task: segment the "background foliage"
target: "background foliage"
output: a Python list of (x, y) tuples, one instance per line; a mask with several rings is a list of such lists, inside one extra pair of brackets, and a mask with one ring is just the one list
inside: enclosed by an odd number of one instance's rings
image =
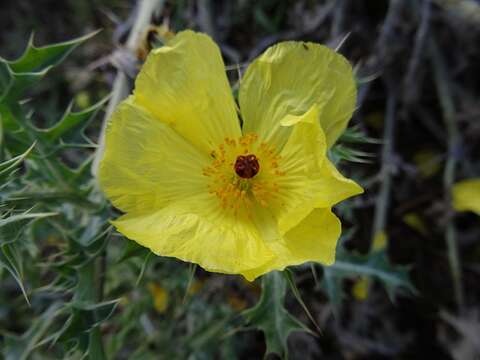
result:
[[(430, 0), (220, 1), (199, 0), (153, 1), (153, 14), (144, 15), (135, 2), (124, 0), (80, 1), (4, 1), (0, 6), (0, 165), (0, 350), (5, 359), (89, 358), (94, 359), (187, 359), (287, 357), (302, 359), (423, 358), (468, 359), (478, 356), (480, 252), (478, 217), (471, 213), (455, 214), (450, 203), (450, 190), (455, 181), (480, 175), (479, 77), (480, 4), (472, 0)], [(143, 27), (134, 39), (131, 34), (142, 15), (146, 23), (169, 25), (173, 32), (189, 27), (209, 33), (221, 46), (234, 90), (238, 84), (238, 72), (269, 45), (287, 39), (317, 41), (338, 49), (355, 64), (359, 90), (358, 109), (350, 126), (330, 155), (343, 171), (365, 186), (366, 193), (335, 208), (345, 225), (335, 264), (331, 267), (309, 264), (266, 276), (252, 284), (239, 277), (207, 273), (198, 268), (175, 260), (157, 257), (116, 233), (107, 220), (118, 215), (99, 190), (91, 171), (107, 106), (128, 91), (148, 48), (160, 45), (164, 30), (147, 37)]]

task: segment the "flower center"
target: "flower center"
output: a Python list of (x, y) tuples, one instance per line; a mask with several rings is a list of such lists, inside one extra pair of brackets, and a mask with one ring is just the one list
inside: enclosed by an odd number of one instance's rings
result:
[(236, 160), (234, 167), (236, 174), (242, 178), (248, 179), (254, 177), (258, 173), (260, 168), (259, 163), (257, 157), (253, 154), (249, 154), (247, 155), (239, 155)]
[(230, 211), (236, 216), (251, 216), (253, 207), (258, 205), (264, 207), (269, 207), (279, 199), (279, 178), (285, 174), (281, 167), (281, 157), (273, 146), (265, 142), (259, 142), (256, 134), (250, 133), (235, 139), (225, 138), (224, 142), (211, 152), (212, 163), (203, 169), (203, 175), (210, 178), (208, 185), (209, 192), (217, 197), (223, 209)]

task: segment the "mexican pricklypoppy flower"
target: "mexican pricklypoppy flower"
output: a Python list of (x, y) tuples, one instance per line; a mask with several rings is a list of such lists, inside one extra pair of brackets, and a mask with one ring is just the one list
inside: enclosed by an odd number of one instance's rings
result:
[(355, 107), (356, 88), (350, 64), (340, 55), (322, 45), (300, 42), (283, 42), (271, 47), (248, 67), (241, 81), (239, 93), (239, 112), (233, 98), (219, 49), (207, 35), (185, 30), (172, 38), (166, 45), (151, 52), (137, 77), (133, 94), (120, 104), (110, 120), (107, 130), (105, 152), (100, 166), (99, 179), (101, 186), (114, 205), (126, 214), (112, 222), (121, 233), (159, 255), (174, 257), (197, 264), (209, 271), (242, 275), (251, 280), (272, 270), (311, 261), (329, 264), (334, 263), (336, 243), (342, 230), (340, 222), (331, 210), (332, 205), (363, 191), (356, 183), (343, 177), (327, 158), (327, 151), (345, 129)]

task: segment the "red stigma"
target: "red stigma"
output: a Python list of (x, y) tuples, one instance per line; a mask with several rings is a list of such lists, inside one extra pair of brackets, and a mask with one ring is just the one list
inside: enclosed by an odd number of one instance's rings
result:
[(236, 160), (234, 167), (236, 173), (239, 177), (248, 179), (254, 177), (258, 172), (260, 168), (259, 163), (255, 155), (251, 154), (246, 155), (239, 155)]

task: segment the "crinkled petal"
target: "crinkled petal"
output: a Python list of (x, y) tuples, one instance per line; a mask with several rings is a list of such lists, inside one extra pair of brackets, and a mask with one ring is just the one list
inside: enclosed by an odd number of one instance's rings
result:
[(344, 130), (354, 110), (356, 101), (356, 87), (350, 63), (343, 56), (324, 46), (315, 43), (293, 42), (283, 42), (269, 48), (249, 66), (241, 82), (239, 97), (240, 107), (244, 123), (244, 132), (256, 132), (265, 139), (281, 147), (287, 140), (291, 128), (285, 127), (279, 129), (279, 122), (287, 115), (302, 115), (316, 103), (320, 111), (319, 116), (320, 123), (325, 133), (328, 147), (332, 146)]
[(480, 178), (474, 178), (461, 181), (454, 184), (452, 191), (453, 199), (453, 206), (455, 210), (460, 211), (470, 211), (474, 212), (480, 216)]
[(364, 189), (354, 181), (343, 176), (335, 167), (327, 157), (322, 164), (320, 170), (314, 177), (314, 181), (313, 185), (316, 195), (315, 207), (330, 207), (350, 197), (363, 193)]
[(115, 206), (124, 211), (146, 211), (163, 207), (174, 201), (178, 201), (196, 194), (208, 192), (206, 178), (202, 174), (202, 169), (210, 163), (208, 156), (200, 152), (171, 128), (154, 117), (147, 111), (135, 104), (133, 97), (129, 97), (116, 110), (109, 123), (106, 133), (106, 146), (104, 156), (100, 164), (99, 179), (101, 187)]
[(335, 260), (335, 255), (337, 243), (341, 233), (341, 224), (338, 218), (332, 213), (331, 209), (326, 208), (324, 209), (316, 209), (312, 211), (299, 223), (287, 232), (281, 241), (273, 242), (267, 244), (275, 255), (274, 260), (266, 263), (262, 266), (242, 273), (247, 279), (251, 281), (257, 277), (273, 270), (283, 270), (286, 266), (296, 265), (311, 261), (321, 263), (325, 265), (331, 265)]
[(297, 224), (311, 212), (315, 206), (315, 200), (317, 195), (314, 190), (312, 178), (319, 172), (323, 162), (326, 158), (326, 143), (324, 134), (318, 122), (318, 106), (313, 106), (305, 115), (294, 118), (290, 116), (280, 122), (287, 128), (289, 124), (293, 128), (289, 137), (280, 154), (284, 175), (276, 179), (279, 188), (277, 205), (272, 209), (277, 217), (280, 233), (284, 233)]
[(295, 226), (315, 208), (324, 208), (331, 207), (337, 203), (349, 197), (363, 192), (362, 188), (353, 181), (342, 176), (331, 163), (326, 154), (326, 141), (323, 131), (318, 122), (318, 107), (315, 105), (302, 116), (287, 116), (280, 122), (283, 127), (292, 126), (292, 131), (280, 154), (284, 175), (275, 180), (279, 188), (277, 196), (277, 201), (272, 209), (278, 220), (279, 231), (283, 234)]
[(236, 138), (241, 135), (240, 127), (233, 98), (219, 48), (207, 35), (190, 31), (183, 31), (178, 34), (164, 46), (152, 51), (138, 76), (136, 81), (134, 94), (136, 101), (154, 114), (159, 120), (172, 126), (178, 133), (203, 151), (208, 153), (219, 145), (227, 136)]
[(255, 225), (248, 221), (237, 221), (232, 217), (227, 216), (208, 195), (201, 195), (182, 202), (178, 202), (160, 210), (148, 213), (130, 213), (113, 222), (116, 228), (127, 237), (150, 249), (158, 255), (173, 257), (198, 264), (208, 271), (232, 274), (238, 274), (263, 265), (273, 259), (273, 253), (265, 244)]

